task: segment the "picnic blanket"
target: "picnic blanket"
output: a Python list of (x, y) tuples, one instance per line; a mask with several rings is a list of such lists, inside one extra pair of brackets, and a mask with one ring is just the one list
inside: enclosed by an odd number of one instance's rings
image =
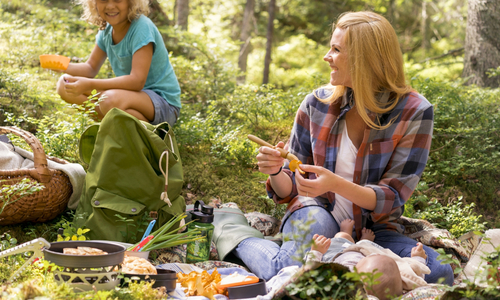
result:
[[(425, 220), (402, 217), (399, 221), (406, 227), (405, 235), (434, 248), (442, 248), (446, 253), (450, 254), (459, 261), (459, 265), (451, 266), (455, 268), (461, 266), (468, 278), (473, 278), (478, 282), (482, 279), (476, 275), (476, 270), (483, 269), (485, 264), (481, 259), (485, 254), (490, 252), (496, 247), (500, 247), (500, 229), (494, 229), (486, 231), (485, 235), (487, 242), (486, 244), (481, 236), (477, 235), (472, 232), (465, 234), (459, 238), (453, 238), (447, 230), (437, 228)], [(179, 246), (172, 248), (151, 251), (155, 257), (154, 264), (186, 273), (192, 270), (205, 270), (211, 272), (216, 266), (220, 275), (235, 272), (242, 274), (250, 271), (240, 264), (222, 261), (218, 251), (216, 243), (212, 243), (212, 247), (209, 261), (198, 263), (193, 265), (185, 264), (185, 246)], [(283, 269), (266, 283), (268, 294), (250, 299), (263, 300), (277, 299), (286, 295), (286, 287), (292, 282), (309, 270), (306, 266), (301, 267), (294, 266)], [(244, 214), (249, 225), (267, 238), (279, 242), (279, 238), (273, 237), (278, 231), (280, 223), (277, 219), (261, 213), (253, 212)], [(444, 285), (436, 284), (429, 284), (425, 286), (416, 288), (403, 295), (400, 299), (405, 300), (428, 299), (445, 299), (448, 292)], [(174, 292), (169, 293), (169, 297), (176, 299), (201, 300), (209, 299), (201, 296), (186, 297), (179, 285)], [(240, 210), (235, 203), (225, 203), (220, 206), (230, 212)], [(464, 278), (462, 274), (455, 279), (455, 284), (460, 284)], [(346, 269), (343, 265), (332, 263), (333, 268)], [(226, 300), (225, 295), (216, 295), (216, 300)], [(224, 254), (227, 261), (229, 257), (225, 248)], [(373, 296), (368, 296), (368, 299), (378, 299)], [(241, 214), (237, 214), (240, 223)]]

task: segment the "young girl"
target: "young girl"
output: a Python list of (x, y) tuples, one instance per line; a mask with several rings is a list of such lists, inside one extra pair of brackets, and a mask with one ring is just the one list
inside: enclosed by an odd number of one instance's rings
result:
[[(103, 118), (109, 110), (116, 107), (128, 113), (141, 120), (156, 124), (167, 121), (171, 126), (176, 123), (181, 108), (180, 95), (180, 88), (175, 74), (169, 60), (168, 53), (161, 35), (150, 19), (145, 16), (149, 11), (148, 0), (76, 0), (83, 6), (84, 12), (82, 18), (92, 24), (98, 25), (101, 29), (96, 36), (96, 45), (85, 63), (70, 63), (57, 83), (57, 91), (63, 100), (72, 104), (83, 104), (94, 89), (106, 96), (96, 109), (99, 119)], [(107, 57), (116, 76), (108, 79), (94, 79)]]

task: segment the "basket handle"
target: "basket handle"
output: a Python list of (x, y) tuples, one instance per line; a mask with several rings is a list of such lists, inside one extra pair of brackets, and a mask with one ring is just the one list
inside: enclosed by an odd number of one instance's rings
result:
[(31, 148), (33, 152), (34, 156), (34, 169), (29, 170), (31, 176), (41, 183), (47, 183), (51, 181), (52, 176), (48, 168), (47, 158), (43, 148), (41, 144), (37, 138), (31, 133), (16, 127), (10, 126), (0, 126), (0, 134), (12, 133), (24, 139)]

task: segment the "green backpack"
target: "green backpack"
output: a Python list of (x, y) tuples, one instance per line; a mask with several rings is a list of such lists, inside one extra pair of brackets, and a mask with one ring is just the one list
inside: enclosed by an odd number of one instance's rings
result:
[[(158, 216), (153, 231), (175, 216), (185, 212), (185, 201), (181, 194), (183, 183), (183, 172), (178, 148), (171, 126), (167, 123), (153, 125), (141, 121), (118, 109), (114, 108), (107, 113), (100, 124), (95, 124), (86, 129), (81, 138), (79, 145), (80, 157), (89, 166), (80, 200), (74, 218), (74, 223), (77, 228), (86, 228), (90, 229), (87, 235), (90, 239), (108, 240), (132, 243), (138, 242), (142, 237), (150, 216)], [(167, 176), (168, 182), (164, 182)]]

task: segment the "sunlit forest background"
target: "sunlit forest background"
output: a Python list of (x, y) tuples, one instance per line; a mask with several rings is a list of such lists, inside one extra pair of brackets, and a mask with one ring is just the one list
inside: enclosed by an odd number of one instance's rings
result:
[[(408, 216), (428, 219), (444, 227), (457, 226), (455, 234), (460, 235), (475, 226), (498, 227), (500, 189), (499, 185), (498, 82), (498, 62), (490, 54), (491, 65), (486, 67), (486, 80), (471, 82), (474, 75), (464, 76), (464, 67), (467, 63), (466, 37), (468, 4), (466, 0), (425, 1), (385, 0), (339, 1), (258, 0), (238, 1), (191, 0), (185, 9), (187, 1), (160, 0), (152, 1), (150, 17), (162, 33), (181, 87), (183, 106), (180, 119), (174, 130), (181, 148), (185, 177), (184, 195), (188, 202), (198, 199), (207, 201), (236, 202), (246, 211), (256, 210), (279, 216), (284, 209), (276, 206), (266, 197), (263, 183), (266, 177), (256, 171), (255, 158), (256, 145), (245, 139), (250, 132), (272, 143), (287, 140), (296, 110), (307, 93), (329, 82), (329, 68), (322, 58), (327, 51), (333, 23), (340, 14), (347, 11), (370, 10), (378, 12), (391, 21), (399, 37), (404, 56), (408, 82), (434, 104), (436, 121), (431, 156), (423, 178), (406, 209)], [(64, 103), (55, 92), (55, 83), (60, 74), (40, 68), (38, 56), (42, 54), (58, 54), (71, 57), (73, 62), (85, 62), (94, 46), (97, 28), (80, 20), (81, 8), (72, 2), (51, 0), (9, 1), (1, 0), (0, 17), (0, 124), (19, 126), (36, 134), (48, 154), (80, 163), (77, 150), (78, 138), (84, 128), (93, 122), (85, 113)], [(97, 77), (102, 79), (114, 75), (107, 61)]]
[[(247, 134), (253, 134), (273, 144), (288, 139), (297, 108), (306, 95), (329, 81), (330, 68), (322, 59), (328, 49), (332, 25), (340, 14), (347, 11), (371, 10), (384, 15), (393, 25), (398, 35), (404, 57), (408, 83), (434, 105), (435, 123), (430, 159), (417, 189), (406, 205), (405, 216), (427, 220), (439, 228), (447, 229), (455, 238), (473, 230), (481, 231), (500, 227), (500, 34), (500, 5), (498, 0), (308, 0), (152, 0), (150, 16), (162, 34), (182, 90), (181, 99), (183, 105), (180, 118), (174, 129), (181, 154), (185, 181), (182, 193), (188, 204), (198, 199), (212, 204), (234, 202), (245, 212), (257, 211), (280, 218), (285, 207), (277, 206), (265, 194), (265, 175), (258, 172), (255, 158), (257, 146), (247, 139)], [(85, 128), (94, 122), (85, 110), (65, 104), (54, 91), (60, 74), (40, 67), (39, 54), (57, 54), (71, 57), (72, 62), (85, 62), (94, 46), (98, 28), (80, 20), (81, 8), (68, 0), (0, 0), (0, 126), (17, 126), (36, 134), (47, 154), (85, 165), (78, 156), (78, 140)], [(55, 242), (58, 228), (72, 229), (73, 211), (69, 210), (52, 221), (40, 224), (29, 223), (0, 227), (0, 251), (37, 237)], [(96, 78), (106, 78), (115, 76), (107, 61)], [(14, 143), (28, 149), (19, 137), (8, 135)], [(2, 270), (1, 282), (7, 278)]]

